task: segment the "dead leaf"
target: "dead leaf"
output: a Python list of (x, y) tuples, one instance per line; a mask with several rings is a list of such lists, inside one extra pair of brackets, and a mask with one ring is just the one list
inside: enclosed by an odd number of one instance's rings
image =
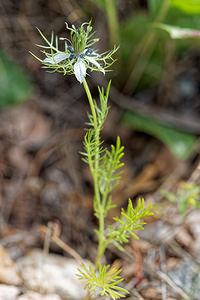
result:
[(142, 296), (146, 299), (151, 300), (160, 300), (160, 290), (159, 292), (158, 287), (152, 287), (154, 286), (150, 287), (149, 287), (141, 292)]
[(191, 236), (187, 230), (183, 227), (181, 227), (176, 236), (176, 239), (181, 245), (186, 247), (189, 248), (193, 241), (192, 237)]

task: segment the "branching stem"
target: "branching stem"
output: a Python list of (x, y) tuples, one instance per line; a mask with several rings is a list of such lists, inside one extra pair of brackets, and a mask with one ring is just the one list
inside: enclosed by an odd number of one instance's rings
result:
[[(93, 175), (94, 183), (94, 191), (95, 197), (94, 201), (98, 202), (97, 203), (98, 210), (99, 216), (98, 218), (99, 222), (99, 239), (98, 250), (96, 259), (95, 264), (95, 268), (97, 268), (99, 264), (101, 258), (105, 250), (104, 241), (105, 240), (104, 233), (104, 209), (103, 204), (101, 201), (100, 193), (100, 189), (98, 179), (99, 158), (99, 150), (98, 148), (95, 154), (95, 162)], [(93, 118), (96, 140), (97, 148), (99, 143), (100, 128), (98, 128), (97, 116), (96, 113), (93, 99), (88, 85), (86, 80), (84, 79), (83, 83), (88, 99), (90, 106), (91, 111)], [(90, 164), (90, 166), (91, 171), (93, 167)]]

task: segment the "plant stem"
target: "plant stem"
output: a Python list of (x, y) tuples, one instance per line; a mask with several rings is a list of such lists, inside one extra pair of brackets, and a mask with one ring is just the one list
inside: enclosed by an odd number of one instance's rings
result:
[(106, 9), (107, 18), (110, 34), (110, 43), (111, 45), (115, 44), (119, 44), (119, 23), (117, 13), (117, 5), (114, 0), (107, 0), (105, 1)]
[[(96, 144), (99, 144), (99, 130), (97, 121), (97, 117), (96, 113), (93, 99), (88, 85), (86, 79), (84, 79), (83, 83), (88, 99), (90, 106), (91, 111), (93, 118), (94, 127), (96, 140)], [(95, 201), (96, 199), (99, 209), (101, 205), (100, 198), (100, 194), (98, 182), (97, 173), (98, 168), (99, 164), (99, 153), (98, 148), (95, 155), (95, 162), (93, 175), (94, 181), (95, 197)]]
[[(98, 178), (99, 158), (99, 150), (97, 145), (97, 150), (95, 156), (94, 172), (92, 172), (94, 183), (94, 199), (97, 203), (98, 210), (99, 230), (99, 237), (98, 235), (99, 241), (97, 255), (95, 263), (95, 268), (97, 268), (101, 258), (105, 250), (104, 243), (105, 245), (104, 228), (104, 207), (101, 201), (99, 185)], [(84, 79), (83, 83), (88, 99), (90, 106), (91, 111), (93, 118), (94, 128), (95, 132), (96, 146), (97, 144), (98, 146), (100, 137), (99, 138), (100, 133), (100, 129), (98, 127), (97, 117), (96, 113), (93, 99), (88, 85), (86, 81), (86, 79)]]
[(84, 79), (83, 84), (87, 95), (91, 110), (93, 118), (94, 123), (94, 127), (96, 131), (98, 127), (97, 121), (97, 118), (95, 109), (93, 99), (88, 85), (86, 79)]

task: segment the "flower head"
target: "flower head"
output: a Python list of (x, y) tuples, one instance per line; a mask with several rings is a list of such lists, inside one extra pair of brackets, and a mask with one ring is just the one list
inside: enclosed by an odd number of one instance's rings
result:
[[(46, 57), (43, 60), (37, 57), (33, 54), (34, 57), (41, 61), (45, 68), (52, 69), (53, 73), (54, 71), (61, 72), (68, 75), (74, 74), (79, 82), (82, 83), (86, 76), (88, 68), (91, 71), (99, 71), (104, 74), (114, 61), (112, 55), (117, 51), (118, 47), (115, 46), (113, 50), (109, 52), (105, 52), (100, 55), (95, 49), (91, 48), (99, 39), (92, 38), (94, 34), (92, 30), (91, 22), (87, 23), (83, 23), (80, 28), (76, 28), (73, 24), (71, 28), (66, 24), (67, 29), (70, 31), (70, 39), (64, 38), (60, 38), (60, 40), (64, 40), (65, 48), (63, 52), (58, 49), (58, 36), (54, 40), (54, 35), (52, 32), (51, 41), (48, 41), (39, 29), (38, 30), (41, 35), (47, 44), (47, 46), (39, 45), (38, 46), (46, 50), (42, 50)], [(46, 49), (51, 50), (47, 53)]]

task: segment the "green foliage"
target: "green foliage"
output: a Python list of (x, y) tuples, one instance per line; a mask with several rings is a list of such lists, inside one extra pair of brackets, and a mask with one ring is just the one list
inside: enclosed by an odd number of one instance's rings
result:
[(148, 6), (151, 14), (154, 18), (156, 16), (160, 8), (163, 1), (164, 0), (148, 0)]
[(1, 51), (0, 52), (0, 108), (4, 108), (8, 106), (15, 105), (23, 102), (27, 100), (29, 97), (31, 93), (32, 88), (31, 84), (23, 70), (12, 61), (9, 60), (5, 54)]
[(109, 30), (109, 35), (110, 43), (111, 47), (113, 44), (119, 44), (119, 24), (117, 6), (117, 0), (90, 0), (92, 1), (96, 4), (103, 10), (107, 17), (107, 21)]
[(133, 232), (136, 230), (140, 229), (144, 229), (142, 225), (146, 224), (145, 222), (141, 222), (141, 219), (146, 216), (149, 216), (154, 214), (150, 212), (152, 205), (151, 203), (145, 210), (144, 205), (144, 199), (139, 199), (137, 205), (135, 209), (133, 207), (132, 202), (129, 198), (129, 202), (127, 210), (122, 209), (120, 218), (114, 218), (117, 224), (113, 227), (114, 226), (109, 226), (109, 228), (107, 236), (109, 243), (113, 243), (119, 250), (123, 251), (123, 247), (120, 245), (128, 242), (131, 236), (137, 239), (139, 239), (137, 235)]
[[(143, 229), (144, 222), (140, 221), (143, 217), (153, 214), (150, 211), (151, 205), (146, 209), (144, 209), (144, 200), (139, 200), (136, 208), (134, 209), (130, 199), (127, 210), (122, 209), (121, 216), (120, 218), (115, 218), (116, 226), (110, 226), (105, 230), (104, 220), (108, 212), (113, 206), (111, 192), (118, 183), (121, 175), (121, 168), (124, 164), (120, 161), (124, 154), (123, 152), (124, 148), (120, 142), (120, 138), (117, 136), (116, 146), (112, 145), (110, 151), (103, 147), (103, 143), (100, 138), (100, 133), (101, 131), (108, 112), (108, 105), (107, 105), (110, 86), (110, 82), (105, 93), (103, 89), (99, 89), (100, 106), (98, 106), (96, 102), (92, 98), (85, 80), (83, 83), (86, 90), (91, 108), (91, 114), (88, 114), (89, 121), (88, 125), (90, 126), (84, 138), (84, 144), (85, 152), (82, 152), (83, 160), (88, 163), (94, 180), (94, 188), (95, 192), (94, 199), (94, 207), (95, 215), (99, 222), (99, 229), (95, 231), (98, 237), (99, 243), (97, 256), (94, 269), (91, 263), (88, 271), (83, 265), (79, 278), (82, 279), (86, 279), (86, 285), (91, 293), (97, 294), (97, 290), (102, 295), (109, 295), (114, 299), (122, 297), (121, 293), (118, 291), (126, 291), (117, 285), (121, 280), (118, 276), (120, 271), (114, 272), (110, 271), (113, 269), (108, 270), (109, 266), (103, 266), (102, 268), (100, 261), (109, 243), (114, 244), (117, 248), (123, 251), (122, 243), (127, 243), (131, 237), (138, 238), (136, 234), (132, 231), (139, 229)], [(96, 274), (96, 269), (99, 265), (99, 271), (97, 276)]]
[[(99, 132), (102, 130), (103, 126), (104, 123), (108, 114), (109, 107), (108, 106), (108, 99), (111, 83), (111, 81), (110, 81), (107, 88), (105, 95), (104, 93), (104, 89), (99, 87), (98, 88), (99, 95), (100, 107), (98, 107), (96, 102), (94, 99), (94, 104), (95, 112), (97, 119), (97, 127)], [(93, 114), (88, 114), (89, 122), (90, 123), (86, 123), (95, 129), (95, 125), (94, 121)]]
[[(87, 124), (92, 127), (87, 131), (87, 132), (84, 138), (84, 142), (83, 142), (85, 150), (85, 152), (80, 153), (84, 156), (83, 161), (89, 164), (92, 174), (95, 172), (99, 173), (99, 170), (95, 170), (95, 166), (97, 162), (98, 159), (99, 161), (99, 155), (101, 154), (105, 155), (106, 150), (102, 147), (102, 143), (99, 138), (99, 134), (103, 127), (103, 124), (107, 116), (108, 112), (108, 106), (107, 104), (111, 81), (108, 85), (105, 95), (104, 93), (104, 89), (102, 88), (103, 89), (98, 88), (99, 91), (100, 107), (98, 107), (96, 101), (93, 101), (94, 105), (94, 114), (88, 114), (89, 121)], [(95, 120), (94, 118), (95, 115)]]
[[(89, 120), (88, 125), (90, 126), (85, 135), (83, 144), (86, 152), (81, 152), (84, 162), (88, 163), (94, 180), (94, 212), (99, 222), (99, 228), (96, 232), (98, 236), (98, 249), (94, 268), (91, 263), (88, 270), (84, 265), (79, 271), (79, 278), (86, 280), (86, 285), (91, 293), (103, 295), (108, 295), (115, 299), (125, 296), (122, 294), (128, 292), (117, 285), (123, 280), (119, 275), (121, 271), (113, 267), (105, 266), (101, 266), (101, 259), (109, 243), (114, 243), (119, 249), (121, 243), (128, 242), (129, 236), (137, 237), (132, 231), (136, 229), (143, 229), (142, 225), (145, 224), (138, 221), (144, 216), (152, 214), (149, 212), (150, 206), (145, 211), (144, 206), (144, 201), (138, 203), (136, 209), (134, 209), (130, 200), (127, 211), (122, 210), (121, 218), (116, 220), (119, 228), (110, 226), (107, 235), (105, 228), (105, 218), (108, 212), (113, 206), (112, 201), (111, 192), (118, 183), (120, 179), (123, 153), (124, 148), (121, 144), (119, 136), (117, 137), (116, 146), (112, 145), (110, 150), (103, 147), (103, 143), (99, 137), (108, 113), (108, 99), (111, 82), (109, 84), (105, 93), (103, 88), (98, 88), (99, 94), (99, 104), (93, 99), (88, 85), (85, 78), (87, 74), (86, 72), (87, 68), (105, 73), (98, 61), (103, 62), (106, 68), (114, 62), (112, 55), (117, 51), (118, 47), (116, 47), (110, 52), (106, 52), (100, 55), (89, 47), (97, 41), (92, 38), (91, 28), (91, 23), (84, 23), (77, 30), (73, 24), (71, 29), (67, 26), (71, 33), (71, 41), (64, 38), (65, 42), (65, 51), (58, 50), (58, 38), (54, 38), (53, 33), (50, 43), (40, 31), (39, 32), (47, 44), (47, 46), (39, 46), (44, 49), (48, 49), (51, 52), (42, 51), (46, 57), (44, 60), (38, 59), (43, 63), (44, 67), (52, 69), (55, 72), (62, 72), (65, 74), (74, 74), (79, 82), (83, 84), (90, 105), (91, 113), (87, 115)], [(98, 275), (95, 273), (98, 267)], [(70, 47), (66, 44), (70, 42)], [(111, 60), (108, 64), (107, 60)]]
[[(119, 73), (120, 81), (125, 87), (126, 94), (155, 85), (159, 81), (166, 62), (166, 53), (165, 49), (169, 43), (169, 36), (160, 30), (155, 30), (155, 23), (164, 24), (179, 27), (184, 30), (199, 30), (200, 24), (199, 12), (195, 9), (192, 14), (188, 14), (176, 5), (170, 5), (170, 1), (165, 13), (160, 13), (168, 0), (148, 0), (149, 12), (138, 12), (127, 18), (121, 22), (120, 31), (121, 49), (120, 47), (121, 69)], [(183, 36), (183, 40), (177, 39), (174, 41), (176, 48), (175, 52), (179, 55), (186, 51), (194, 45), (196, 46), (200, 45), (197, 41), (198, 34), (190, 35), (193, 39), (187, 40), (184, 32), (179, 37)], [(180, 0), (180, 3), (187, 3), (187, 5), (192, 7), (192, 3), (188, 0), (184, 1)], [(130, 77), (133, 72), (134, 76)]]
[[(167, 34), (157, 30), (156, 35), (153, 39), (150, 46), (148, 39), (148, 35), (156, 30), (152, 28), (152, 22), (150, 17), (146, 12), (141, 12), (131, 16), (122, 22), (121, 26), (120, 35), (121, 44), (120, 48), (121, 52), (121, 63), (120, 80), (125, 86), (127, 83), (127, 79), (130, 80), (130, 75), (133, 70), (138, 66), (139, 73), (143, 67), (142, 73), (135, 90), (140, 90), (153, 85), (159, 81), (165, 62), (165, 51), (164, 51), (168, 38)], [(134, 78), (130, 83), (130, 87), (128, 93), (132, 92), (132, 87), (134, 83)], [(138, 72), (136, 72), (137, 77)]]
[(157, 121), (150, 117), (143, 115), (131, 112), (126, 112), (123, 116), (123, 122), (133, 127), (134, 129), (139, 130), (152, 135), (156, 137), (162, 141), (171, 151), (177, 158), (184, 160), (189, 158), (192, 154), (195, 148), (196, 143), (197, 139), (194, 135), (187, 133), (181, 131), (171, 127), (165, 125)]
[(124, 279), (120, 277), (121, 269), (119, 270), (114, 266), (110, 267), (110, 265), (105, 266), (104, 264), (102, 267), (101, 263), (99, 263), (98, 272), (96, 272), (96, 271), (92, 264), (90, 263), (88, 268), (84, 265), (83, 264), (79, 270), (78, 278), (84, 280), (85, 282), (85, 286), (89, 289), (90, 293), (94, 295), (95, 296), (99, 295), (104, 296), (109, 296), (113, 299), (117, 299), (121, 297), (125, 297), (125, 295), (123, 295), (128, 293), (128, 291), (117, 285), (120, 284), (123, 280)]
[(99, 6), (99, 7), (105, 11), (106, 11), (107, 6), (106, 2), (109, 1), (111, 2), (112, 1), (115, 6), (116, 4), (116, 0), (90, 0), (93, 2)]
[(187, 14), (175, 7), (170, 7), (163, 22), (164, 23), (171, 25), (182, 27), (184, 28), (199, 29), (200, 21), (199, 17), (199, 13), (193, 14), (191, 15)]
[(80, 154), (82, 154), (84, 156), (82, 160), (86, 163), (88, 163), (90, 167), (92, 174), (94, 174), (95, 170), (95, 163), (97, 155), (102, 153), (106, 150), (102, 147), (101, 148), (102, 142), (96, 140), (95, 130), (93, 129), (89, 129), (84, 138), (84, 142), (83, 142), (85, 150), (85, 152), (80, 152)]
[[(148, 5), (149, 11), (140, 11), (119, 22), (117, 16), (117, 9), (116, 0), (91, 0), (104, 10), (108, 23), (110, 40), (112, 44), (121, 43), (117, 74), (119, 78), (115, 80), (123, 87), (125, 92), (131, 94), (131, 93), (154, 85), (160, 80), (166, 61), (166, 53), (165, 48), (169, 43), (169, 36), (160, 30), (155, 30), (155, 23), (160, 23), (160, 27), (172, 33), (177, 32), (176, 47), (176, 52), (179, 56), (181, 54), (194, 44), (198, 46), (196, 41), (197, 33), (192, 34), (191, 32), (187, 34), (186, 29), (199, 30), (200, 26), (200, 20), (199, 16), (200, 8), (200, 0), (148, 0)], [(175, 26), (180, 28), (166, 27), (164, 26)], [(185, 41), (180, 41), (181, 37)], [(190, 35), (191, 39), (187, 40)], [(119, 65), (121, 68), (119, 71)]]
[(124, 154), (123, 152), (124, 148), (120, 143), (120, 139), (121, 138), (117, 137), (116, 146), (112, 145), (110, 151), (102, 146), (103, 142), (100, 141), (99, 134), (103, 127), (103, 124), (107, 116), (108, 112), (108, 106), (107, 104), (111, 81), (108, 86), (105, 95), (104, 93), (104, 89), (98, 89), (99, 91), (100, 107), (98, 107), (96, 101), (94, 101), (95, 119), (94, 121), (94, 115), (90, 114), (88, 115), (89, 119), (88, 125), (92, 126), (88, 130), (84, 138), (84, 144), (85, 152), (81, 152), (84, 162), (88, 163), (99, 191), (101, 195), (101, 199), (99, 204), (96, 196), (94, 203), (95, 214), (98, 218), (102, 211), (105, 217), (108, 211), (113, 207), (112, 202), (112, 198), (109, 194), (119, 182), (121, 173), (122, 172), (118, 170), (124, 165), (120, 162)]
[[(120, 47), (122, 59), (124, 61), (122, 61), (124, 68), (125, 68), (130, 64), (131, 56), (134, 50), (138, 45), (140, 41), (144, 35), (149, 29), (151, 25), (151, 23), (146, 12), (138, 12), (137, 15), (133, 15), (124, 20), (121, 25), (120, 32), (120, 37), (121, 43)], [(125, 67), (124, 65), (125, 62)]]
[(99, 182), (100, 190), (102, 194), (103, 195), (107, 189), (108, 194), (109, 193), (110, 193), (118, 182), (120, 178), (121, 172), (118, 171), (124, 164), (120, 161), (124, 153), (123, 154), (124, 147), (120, 145), (120, 139), (121, 138), (117, 137), (116, 146), (112, 145), (111, 144), (111, 149), (110, 151), (106, 150), (105, 153), (102, 158), (99, 170)]
[(176, 192), (177, 193), (174, 193), (164, 190), (161, 191), (164, 196), (170, 201), (174, 203), (177, 203), (179, 209), (179, 213), (184, 214), (188, 207), (194, 206), (195, 207), (199, 209), (200, 209), (200, 186), (197, 186), (195, 183), (191, 182), (182, 182), (179, 186)]
[(171, 0), (171, 6), (174, 6), (186, 13), (189, 14), (196, 14), (200, 13), (200, 0)]

